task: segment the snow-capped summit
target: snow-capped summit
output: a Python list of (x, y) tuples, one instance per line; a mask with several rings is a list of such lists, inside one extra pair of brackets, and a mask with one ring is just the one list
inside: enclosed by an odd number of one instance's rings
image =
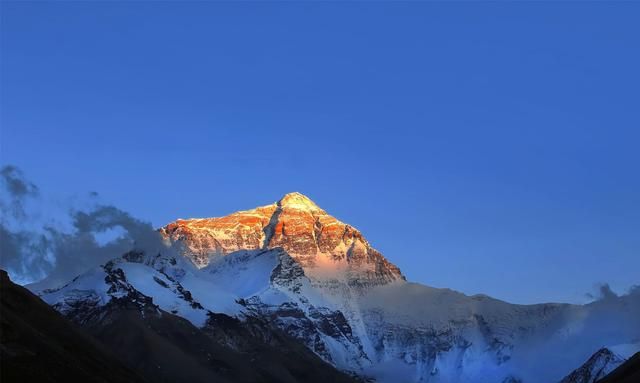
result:
[(212, 257), (229, 254), (241, 250), (252, 250), (282, 248), (297, 261), (301, 264), (307, 275), (319, 280), (335, 279), (346, 280), (350, 285), (372, 286), (405, 280), (399, 269), (388, 261), (376, 250), (370, 244), (357, 229), (336, 219), (317, 206), (313, 201), (301, 193), (294, 192), (285, 195), (278, 201), (268, 205), (234, 213), (224, 217), (197, 219), (178, 220), (163, 227), (160, 232), (173, 242), (183, 242), (186, 256), (198, 267), (207, 266)]
[(277, 203), (280, 207), (285, 208), (292, 209), (296, 209), (308, 211), (320, 211), (321, 209), (309, 198), (303, 194), (298, 192), (291, 192), (283, 196)]

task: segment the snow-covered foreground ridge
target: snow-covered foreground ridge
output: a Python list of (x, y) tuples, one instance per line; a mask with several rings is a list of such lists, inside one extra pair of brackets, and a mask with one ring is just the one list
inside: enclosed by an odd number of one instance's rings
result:
[(160, 232), (169, 243), (180, 245), (181, 253), (147, 254), (133, 251), (79, 277), (59, 288), (39, 291), (40, 296), (60, 311), (80, 322), (99, 307), (114, 299), (131, 299), (153, 305), (186, 318), (197, 326), (204, 326), (211, 313), (222, 313), (242, 319), (258, 316), (298, 339), (322, 358), (339, 368), (384, 382), (526, 382), (557, 382), (604, 345), (637, 344), (640, 340), (640, 293), (604, 299), (585, 306), (561, 304), (515, 305), (483, 296), (469, 296), (447, 289), (438, 289), (407, 282), (399, 270), (374, 249), (358, 230), (333, 218), (302, 194), (292, 192), (273, 204), (219, 218), (179, 220), (161, 228)]

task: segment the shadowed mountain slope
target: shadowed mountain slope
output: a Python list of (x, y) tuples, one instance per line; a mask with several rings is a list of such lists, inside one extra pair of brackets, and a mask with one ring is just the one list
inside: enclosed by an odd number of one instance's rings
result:
[(126, 382), (143, 382), (144, 380), (121, 363), (101, 345), (63, 317), (59, 313), (26, 289), (11, 282), (6, 272), (0, 269), (0, 379), (3, 383), (20, 382)]
[(640, 382), (640, 352), (635, 354), (625, 362), (609, 374), (604, 378), (598, 381), (598, 383), (635, 383)]

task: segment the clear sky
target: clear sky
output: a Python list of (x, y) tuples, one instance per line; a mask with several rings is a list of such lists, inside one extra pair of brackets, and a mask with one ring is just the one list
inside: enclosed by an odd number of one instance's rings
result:
[(64, 195), (96, 190), (107, 201), (159, 226), (180, 217), (216, 216), (273, 202), (288, 191), (302, 191), (335, 217), (354, 225), (413, 281), (473, 293), (484, 293), (514, 302), (581, 301), (597, 282), (607, 282), (620, 293), (640, 280), (640, 3), (357, 3), (254, 3), (89, 2), (1, 3), (1, 164), (15, 164), (44, 189)]

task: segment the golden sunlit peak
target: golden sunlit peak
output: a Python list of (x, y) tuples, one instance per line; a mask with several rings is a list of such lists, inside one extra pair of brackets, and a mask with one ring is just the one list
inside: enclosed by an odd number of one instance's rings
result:
[(292, 208), (296, 209), (305, 210), (321, 210), (313, 201), (306, 196), (298, 192), (293, 192), (285, 195), (278, 201), (278, 205), (282, 207)]

